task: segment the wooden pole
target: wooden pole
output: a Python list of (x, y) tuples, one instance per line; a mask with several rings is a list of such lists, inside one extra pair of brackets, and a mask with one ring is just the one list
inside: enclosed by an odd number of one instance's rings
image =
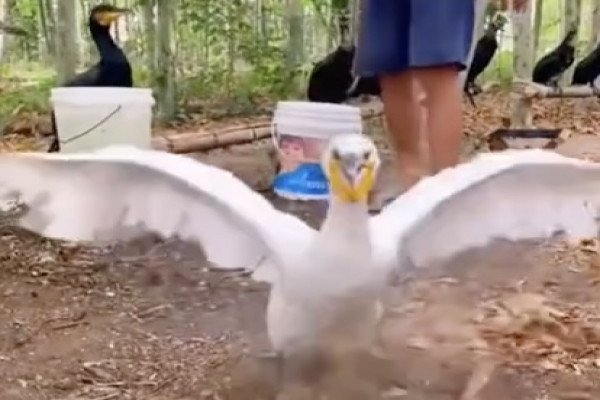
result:
[(535, 83), (527, 80), (515, 79), (513, 82), (511, 95), (514, 101), (513, 110), (511, 117), (511, 128), (533, 128), (533, 116), (532, 107), (534, 99), (549, 98), (586, 98), (594, 96), (598, 96), (598, 92), (589, 86), (574, 86), (555, 88)]
[[(513, 48), (513, 71), (514, 75), (513, 82), (520, 80), (525, 80), (530, 79), (533, 68), (533, 58), (532, 23), (531, 19), (532, 5), (532, 0), (514, 0), (508, 5), (511, 12), (511, 20), (513, 28), (514, 45)], [(511, 128), (528, 128), (532, 127), (532, 115), (531, 111), (532, 99), (518, 94), (518, 91), (511, 93)]]
[(555, 88), (524, 80), (517, 79), (513, 81), (512, 87), (512, 91), (520, 96), (532, 98), (585, 98), (599, 95), (598, 91), (589, 86), (585, 85), (571, 86)]
[[(254, 141), (266, 139), (271, 136), (271, 120), (262, 120), (246, 125), (232, 126), (216, 130), (205, 130), (194, 132), (181, 133), (168, 136), (159, 136), (152, 138), (151, 146), (155, 149), (175, 153), (186, 153), (206, 151), (229, 146), (250, 143)], [(377, 103), (361, 108), (361, 113), (363, 120), (367, 120), (381, 116), (383, 112), (383, 107), (381, 103)]]

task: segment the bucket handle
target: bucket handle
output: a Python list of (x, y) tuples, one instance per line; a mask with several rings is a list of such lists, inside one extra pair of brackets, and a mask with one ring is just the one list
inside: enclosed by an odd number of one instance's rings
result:
[(271, 138), (273, 142), (274, 147), (281, 155), (281, 150), (279, 146), (279, 136), (277, 128), (276, 127), (277, 125), (274, 121), (271, 125)]
[(61, 144), (67, 144), (84, 136), (90, 133), (97, 128), (102, 125), (106, 122), (121, 110), (122, 106), (123, 105), (118, 105), (116, 108), (98, 122), (91, 127), (80, 133), (64, 141), (60, 141)]

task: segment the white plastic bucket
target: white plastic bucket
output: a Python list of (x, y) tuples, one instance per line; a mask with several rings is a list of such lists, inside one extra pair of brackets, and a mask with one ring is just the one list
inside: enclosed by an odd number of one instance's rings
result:
[(362, 122), (360, 108), (347, 105), (293, 101), (278, 102), (272, 121), (272, 133), (274, 144), (278, 151), (281, 168), (273, 183), (273, 189), (276, 194), (287, 199), (298, 200), (318, 200), (327, 199), (329, 195), (328, 183), (320, 164), (322, 152), (330, 139), (334, 136), (340, 134), (362, 134)]
[(151, 142), (152, 107), (155, 103), (151, 89), (143, 88), (97, 87), (62, 87), (51, 89), (51, 102), (54, 109), (58, 136), (60, 143), (61, 152), (73, 152), (92, 151), (109, 145), (120, 144), (125, 144), (143, 148), (150, 148)]

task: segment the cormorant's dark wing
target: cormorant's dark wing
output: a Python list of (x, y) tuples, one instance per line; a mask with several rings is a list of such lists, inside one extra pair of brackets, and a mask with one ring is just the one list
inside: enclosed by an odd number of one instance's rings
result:
[(79, 74), (74, 77), (70, 80), (63, 84), (64, 87), (77, 87), (94, 86), (98, 86), (98, 82), (100, 77), (100, 73), (101, 73), (99, 65), (95, 65), (86, 71)]
[(489, 64), (493, 57), (497, 49), (497, 44), (493, 41), (489, 41), (484, 37), (478, 41), (469, 70), (468, 75), (467, 81), (474, 82), (477, 77), (482, 73)]
[(600, 75), (600, 46), (598, 46), (575, 66), (572, 82), (573, 85), (593, 84), (594, 80)]

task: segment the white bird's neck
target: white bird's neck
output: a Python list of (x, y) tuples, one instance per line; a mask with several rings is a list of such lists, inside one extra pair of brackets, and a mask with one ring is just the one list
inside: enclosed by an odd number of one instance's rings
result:
[(335, 241), (345, 246), (359, 246), (353, 250), (359, 250), (362, 248), (370, 248), (369, 221), (369, 217), (367, 204), (361, 203), (343, 203), (336, 200), (332, 200), (329, 205), (329, 210), (326, 218), (321, 228), (322, 238), (328, 240), (325, 238), (335, 238)]

